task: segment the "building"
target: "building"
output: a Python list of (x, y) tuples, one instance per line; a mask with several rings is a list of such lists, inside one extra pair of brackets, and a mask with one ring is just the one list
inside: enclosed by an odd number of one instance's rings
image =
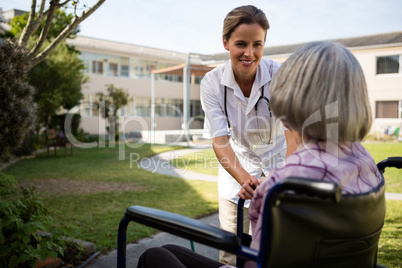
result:
[[(81, 56), (86, 66), (86, 72), (90, 77), (90, 82), (84, 85), (83, 90), (85, 97), (82, 103), (93, 103), (96, 97), (96, 92), (104, 91), (109, 83), (118, 87), (127, 89), (132, 98), (129, 104), (120, 111), (121, 116), (137, 115), (144, 119), (142, 125), (138, 122), (130, 123), (125, 126), (125, 132), (135, 132), (147, 130), (175, 130), (183, 128), (183, 123), (186, 93), (183, 84), (183, 69), (190, 61), (194, 71), (201, 66), (206, 66), (199, 72), (192, 72), (189, 89), (189, 115), (186, 121), (192, 120), (188, 128), (202, 128), (201, 121), (193, 120), (198, 116), (203, 114), (200, 104), (200, 90), (199, 83), (204, 73), (212, 67), (225, 62), (229, 57), (228, 53), (212, 55), (186, 54), (159, 49), (139, 46), (85, 37), (79, 37), (68, 42), (82, 52)], [(402, 31), (375, 35), (333, 40), (342, 44), (349, 48), (361, 64), (367, 83), (374, 121), (372, 132), (382, 132), (390, 126), (399, 127), (402, 123)], [(283, 62), (295, 51), (304, 44), (269, 47), (265, 48), (263, 57)], [(82, 128), (89, 133), (99, 133), (99, 116), (95, 109), (82, 109)], [(152, 102), (152, 75), (155, 77), (155, 101)], [(152, 118), (152, 103), (155, 103), (154, 125), (151, 124)]]
[[(363, 70), (366, 79), (371, 106), (374, 120), (372, 128), (372, 133), (378, 133), (383, 132), (391, 127), (395, 128), (402, 127), (402, 31), (374, 35), (332, 40), (340, 43), (349, 48), (359, 62)], [(271, 58), (280, 62), (286, 60), (286, 58), (303, 44), (273, 47), (269, 47), (265, 49), (264, 54), (265, 58)]]
[[(81, 57), (86, 67), (85, 72), (89, 77), (89, 82), (83, 85), (84, 98), (78, 112), (82, 115), (81, 126), (85, 132), (93, 134), (101, 134), (106, 133), (106, 122), (100, 115), (96, 105), (98, 92), (105, 92), (108, 85), (112, 84), (116, 87), (127, 90), (131, 98), (127, 106), (119, 110), (121, 132), (130, 133), (141, 133), (152, 131), (162, 131), (166, 133), (183, 129), (201, 129), (203, 125), (202, 120), (203, 113), (200, 103), (200, 81), (203, 75), (213, 67), (223, 63), (229, 58), (229, 53), (224, 53), (212, 55), (188, 54), (160, 49), (81, 36), (78, 37), (67, 42), (81, 52)], [(349, 48), (361, 64), (367, 83), (374, 121), (372, 129), (373, 133), (383, 132), (390, 127), (396, 128), (401, 126), (402, 122), (402, 31), (334, 40)], [(264, 48), (264, 57), (283, 62), (304, 43)], [(0, 12), (3, 21), (24, 13), (21, 9)]]
[[(131, 98), (128, 104), (118, 112), (121, 120), (129, 116), (134, 116), (128, 124), (119, 124), (125, 128), (120, 130), (127, 133), (151, 130), (177, 130), (183, 128), (184, 108), (188, 109), (189, 118), (198, 119), (203, 113), (200, 103), (200, 81), (203, 75), (212, 68), (205, 66), (202, 55), (191, 55), (159, 49), (79, 36), (67, 42), (81, 52), (80, 56), (86, 68), (84, 72), (89, 76), (89, 82), (83, 85), (83, 92), (84, 96), (80, 110), (82, 117), (82, 128), (87, 132), (94, 134), (101, 134), (105, 132), (105, 123), (96, 106), (98, 92), (106, 92), (107, 86), (111, 84), (128, 92)], [(188, 91), (190, 101), (186, 104), (183, 79), (183, 69), (190, 69), (191, 76)], [(193, 120), (189, 127), (194, 128), (202, 128), (201, 120)], [(152, 85), (155, 89), (155, 98), (152, 102)], [(154, 114), (154, 124), (151, 124), (153, 112), (153, 103), (155, 107)], [(189, 62), (191, 68), (185, 68)]]
[(7, 24), (16, 16), (20, 16), (22, 15), (27, 12), (25, 11), (15, 9), (7, 10), (8, 11), (3, 11), (1, 7), (0, 10), (0, 34), (11, 29), (11, 26)]

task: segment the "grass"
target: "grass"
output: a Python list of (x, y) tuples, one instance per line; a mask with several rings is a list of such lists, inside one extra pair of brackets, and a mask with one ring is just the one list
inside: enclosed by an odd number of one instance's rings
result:
[[(64, 225), (77, 226), (82, 230), (75, 238), (93, 242), (97, 249), (107, 250), (116, 248), (117, 232), (118, 225), (126, 207), (137, 204), (167, 210), (195, 218), (209, 214), (217, 211), (218, 205), (217, 187), (216, 183), (191, 180), (185, 180), (152, 173), (138, 168), (136, 162), (139, 158), (157, 153), (183, 147), (156, 146), (144, 145), (135, 149), (125, 148), (125, 160), (119, 160), (119, 148), (109, 148), (75, 149), (74, 156), (65, 158), (62, 150), (58, 157), (47, 157), (45, 153), (39, 155), (34, 159), (23, 160), (7, 168), (4, 173), (14, 175), (20, 184), (33, 184), (37, 187), (37, 191), (45, 200), (58, 227)], [(387, 210), (385, 222), (379, 245), (378, 262), (389, 267), (400, 267), (402, 261), (400, 251), (402, 247), (402, 201), (388, 200), (387, 205)], [(217, 163), (213, 151), (209, 149), (195, 155), (190, 155), (175, 161), (180, 167), (199, 172), (210, 172), (217, 175)], [(402, 155), (402, 144), (396, 143), (365, 143), (366, 148), (370, 151), (377, 162), (391, 155)], [(155, 233), (155, 230), (136, 223), (129, 223), (127, 242), (133, 242)], [(387, 191), (391, 191), (390, 184), (397, 189), (400, 185), (401, 175), (397, 173), (392, 175), (391, 169), (386, 171)], [(396, 177), (393, 181), (388, 178), (392, 176)]]
[(378, 263), (385, 266), (390, 267), (402, 267), (402, 256), (401, 252), (402, 246), (402, 201), (396, 200), (388, 200), (386, 203), (386, 216), (379, 243), (378, 256)]
[[(377, 163), (389, 157), (394, 156), (402, 156), (402, 143), (394, 142), (389, 142), (387, 143), (381, 142), (377, 143), (363, 143), (363, 145), (371, 154), (376, 163)], [(398, 193), (402, 193), (402, 169), (389, 168), (384, 171), (384, 176), (386, 184), (386, 192)]]
[(170, 160), (170, 164), (180, 169), (192, 171), (201, 173), (209, 175), (213, 175), (217, 176), (218, 172), (219, 162), (218, 162), (213, 149), (205, 149), (195, 153), (188, 154), (178, 158)]
[[(402, 201), (394, 200), (387, 200), (387, 209), (385, 222), (379, 243), (378, 263), (390, 267), (402, 267), (402, 257), (401, 253), (402, 243)], [(171, 160), (170, 163), (178, 168), (213, 175), (218, 175), (217, 162), (215, 155), (212, 149), (206, 149), (194, 154), (189, 154), (177, 159)], [(370, 143), (366, 142), (362, 144), (372, 155), (376, 163), (391, 156), (402, 156), (402, 143), (396, 143), (392, 142), (386, 143), (382, 142), (376, 143)], [(386, 182), (386, 191), (391, 192), (402, 193), (402, 170), (390, 168), (385, 171), (384, 175)]]
[[(218, 175), (218, 162), (212, 149), (206, 149), (199, 152), (182, 156), (180, 158), (171, 160), (170, 163), (174, 166), (178, 168), (210, 175)], [(380, 142), (378, 143), (363, 143), (364, 147), (371, 153), (376, 163), (377, 163), (391, 156), (402, 156), (402, 143), (391, 142), (387, 143)], [(391, 168), (386, 170), (384, 175), (386, 182), (386, 192), (402, 193), (402, 170)]]
[[(49, 157), (45, 154), (40, 154), (34, 159), (23, 160), (7, 168), (4, 173), (14, 175), (20, 184), (32, 184), (36, 186), (38, 194), (44, 198), (58, 227), (63, 225), (80, 227), (81, 231), (75, 238), (93, 242), (97, 249), (106, 250), (116, 248), (118, 224), (126, 208), (132, 205), (140, 205), (153, 207), (178, 213), (195, 218), (212, 213), (217, 211), (218, 205), (217, 188), (216, 183), (192, 180), (190, 181), (152, 173), (139, 168), (134, 161), (130, 163), (130, 152), (134, 160), (157, 153), (183, 147), (156, 146), (144, 145), (136, 149), (126, 149), (125, 160), (119, 160), (119, 148), (109, 148), (75, 149), (74, 156), (65, 158), (62, 150), (57, 157)], [(133, 242), (156, 232), (152, 229), (135, 223), (129, 223), (127, 242)]]

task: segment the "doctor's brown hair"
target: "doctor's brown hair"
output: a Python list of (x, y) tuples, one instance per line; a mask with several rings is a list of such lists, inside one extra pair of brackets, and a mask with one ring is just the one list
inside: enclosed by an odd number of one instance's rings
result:
[(264, 12), (256, 7), (251, 5), (244, 5), (246, 6), (241, 6), (234, 9), (227, 14), (224, 20), (223, 29), (223, 37), (227, 42), (230, 38), (232, 33), (239, 25), (244, 24), (251, 24), (258, 23), (265, 31), (265, 35), (264, 42), (266, 38), (266, 33), (270, 26), (266, 16)]

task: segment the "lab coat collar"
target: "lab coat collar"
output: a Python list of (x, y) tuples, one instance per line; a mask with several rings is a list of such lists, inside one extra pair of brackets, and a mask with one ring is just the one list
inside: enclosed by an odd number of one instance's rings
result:
[(234, 73), (232, 68), (232, 64), (230, 60), (225, 64), (221, 79), (221, 83), (222, 85), (232, 89), (234, 90), (234, 93), (236, 97), (243, 101), (245, 101), (245, 98), (239, 86), (235, 80)]
[[(248, 104), (246, 111), (247, 115), (254, 108), (255, 104), (261, 95), (261, 89), (263, 85), (265, 85), (264, 90), (264, 96), (269, 97), (269, 90), (267, 86), (268, 83), (272, 78), (269, 70), (272, 64), (272, 60), (266, 60), (262, 59), (258, 67), (257, 66), (257, 71), (255, 79), (250, 96)], [(230, 60), (225, 64), (221, 80), (221, 84), (228, 88), (232, 88), (236, 97), (242, 101), (247, 102), (240, 88), (235, 80), (231, 62)], [(261, 71), (263, 65), (264, 67), (264, 71)]]

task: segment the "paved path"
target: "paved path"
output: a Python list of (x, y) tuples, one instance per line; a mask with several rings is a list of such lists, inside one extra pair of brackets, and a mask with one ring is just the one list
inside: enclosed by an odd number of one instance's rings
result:
[[(162, 174), (186, 179), (197, 180), (202, 180), (206, 181), (217, 182), (217, 176), (203, 174), (187, 170), (178, 169), (169, 164), (170, 159), (178, 159), (178, 161), (182, 161), (181, 158), (183, 155), (195, 153), (197, 158), (198, 159), (202, 158), (201, 151), (204, 149), (182, 149), (178, 150), (170, 151), (155, 155), (151, 157), (142, 159), (139, 163), (139, 166), (145, 169), (154, 173)], [(197, 152), (201, 152), (198, 155)]]
[(402, 200), (402, 194), (400, 193), (390, 193), (386, 192), (385, 194), (386, 200)]
[[(212, 181), (217, 182), (217, 176), (206, 175), (190, 171), (184, 171), (174, 167), (169, 164), (169, 160), (179, 158), (184, 155), (198, 152), (202, 149), (182, 149), (180, 150), (170, 151), (155, 155), (149, 158), (142, 159), (139, 164), (139, 166), (152, 172), (186, 179)], [(139, 257), (146, 249), (167, 244), (174, 244), (181, 245), (190, 249), (191, 246), (189, 241), (170, 234), (161, 232), (149, 238), (142, 239), (136, 243), (128, 244), (126, 253), (127, 259), (127, 267), (136, 267)], [(117, 250), (113, 250), (106, 255), (104, 255), (94, 260), (86, 267), (95, 268), (105, 268), (116, 267), (117, 259)], [(213, 259), (218, 259), (218, 250), (205, 246), (201, 244), (195, 243), (195, 250), (196, 252)], [(217, 213), (201, 219), (201, 220), (214, 226), (219, 226), (219, 221)], [(402, 194), (398, 193), (386, 193), (386, 200), (402, 200)], [(131, 231), (129, 227), (127, 231)]]
[[(149, 238), (146, 238), (139, 241), (137, 243), (127, 244), (126, 251), (126, 267), (137, 267), (138, 260), (141, 255), (146, 249), (154, 247), (161, 246), (167, 244), (171, 244), (180, 245), (189, 249), (191, 249), (191, 245), (189, 240), (183, 239), (173, 235), (167, 233), (161, 232)], [(116, 267), (117, 263), (117, 250), (113, 250), (106, 255), (103, 255), (93, 261), (86, 267), (95, 268), (109, 268)], [(212, 259), (218, 260), (218, 250), (198, 243), (194, 243), (195, 252), (208, 257)], [(200, 220), (214, 226), (219, 226), (219, 222), (217, 214), (213, 214)], [(128, 226), (128, 232), (130, 232), (130, 223)]]
[[(179, 150), (170, 151), (155, 155), (149, 158), (145, 158), (140, 161), (139, 165), (143, 168), (154, 173), (162, 174), (186, 179), (210, 181), (217, 182), (217, 176), (208, 175), (186, 170), (177, 169), (169, 164), (169, 161), (173, 159), (179, 159), (184, 155), (199, 152), (204, 149), (183, 149)], [(385, 193), (386, 199), (389, 200), (402, 200), (402, 193)], [(203, 156), (198, 154), (197, 158), (201, 158)]]
[[(194, 172), (181, 170), (174, 167), (169, 164), (169, 160), (179, 158), (184, 155), (197, 152), (203, 149), (183, 149), (163, 153), (147, 158), (141, 160), (139, 166), (152, 172), (187, 179), (217, 182), (217, 176), (206, 175)], [(127, 244), (126, 253), (126, 263), (127, 267), (137, 267), (138, 260), (141, 255), (146, 249), (167, 244), (174, 244), (183, 246), (187, 248), (191, 249), (190, 241), (167, 233), (161, 232), (149, 238), (142, 239), (136, 243)], [(106, 255), (102, 255), (94, 260), (88, 265), (85, 267), (94, 268), (107, 268), (116, 267), (117, 261), (117, 250), (113, 250)], [(218, 250), (198, 243), (194, 243), (195, 252), (212, 259), (218, 260)], [(211, 225), (219, 227), (218, 213), (200, 219), (200, 220)], [(128, 226), (128, 232), (130, 232), (130, 223)]]

